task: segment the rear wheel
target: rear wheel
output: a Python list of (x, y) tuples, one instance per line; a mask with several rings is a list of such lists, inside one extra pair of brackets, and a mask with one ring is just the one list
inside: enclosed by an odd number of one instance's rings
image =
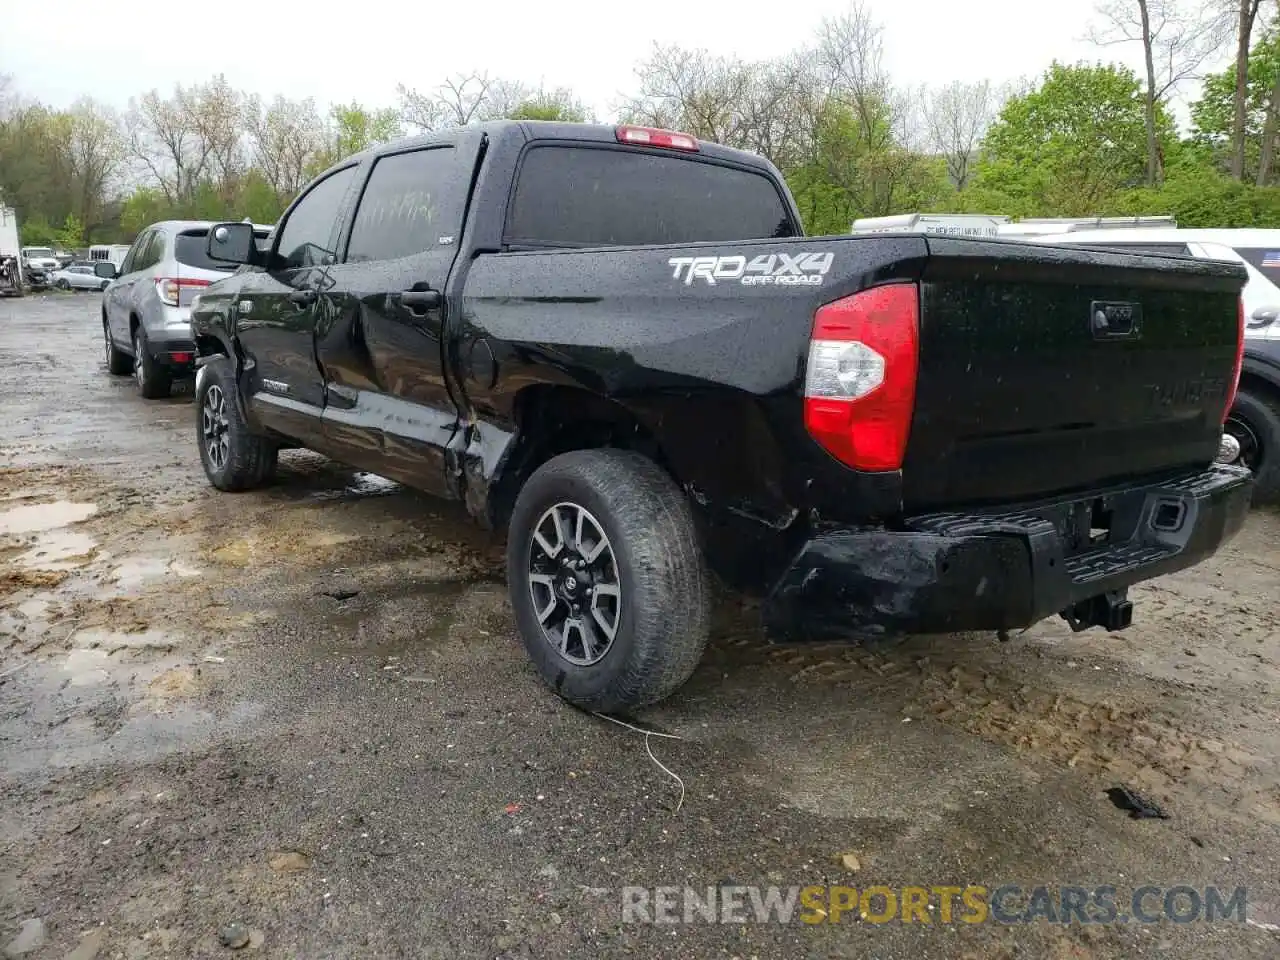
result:
[(279, 450), (275, 443), (254, 433), (244, 418), (236, 398), (234, 371), (226, 357), (218, 357), (206, 364), (203, 375), (199, 377), (196, 397), (197, 435), (202, 465), (211, 484), (220, 490), (229, 491), (248, 490), (266, 483), (275, 473)]
[(104, 317), (103, 323), (104, 345), (106, 364), (109, 372), (114, 375), (127, 375), (132, 372), (133, 362), (129, 356), (115, 346), (110, 333), (108, 324)]
[(507, 559), (509, 592), (526, 651), (545, 682), (561, 697), (583, 708), (606, 712), (638, 707), (665, 699), (689, 678), (702, 655), (708, 631), (709, 591), (689, 506), (678, 486), (652, 461), (634, 452), (603, 449), (572, 452), (553, 458), (537, 470), (519, 493), (510, 524)]
[(1254, 473), (1254, 503), (1272, 503), (1280, 500), (1280, 410), (1276, 402), (1269, 395), (1240, 390), (1223, 429), (1240, 443), (1240, 462)]
[(133, 340), (134, 354), (133, 372), (139, 392), (144, 398), (153, 399), (168, 397), (171, 391), (172, 377), (169, 369), (156, 362), (149, 352), (143, 328), (139, 325), (135, 331)]

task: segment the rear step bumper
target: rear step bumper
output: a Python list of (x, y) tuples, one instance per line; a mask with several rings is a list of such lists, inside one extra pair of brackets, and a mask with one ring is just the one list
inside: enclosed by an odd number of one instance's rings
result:
[(896, 634), (1021, 628), (1062, 613), (1077, 630), (1096, 625), (1116, 630), (1128, 625), (1132, 610), (1123, 594), (1130, 585), (1195, 565), (1210, 556), (1239, 531), (1247, 516), (1252, 488), (1250, 472), (1240, 467), (1217, 464), (1208, 469), (1155, 484), (1123, 487), (991, 512), (930, 514), (906, 521), (904, 530), (862, 529), (825, 532), (808, 541), (771, 591), (762, 611), (770, 635), (779, 640), (809, 640)]

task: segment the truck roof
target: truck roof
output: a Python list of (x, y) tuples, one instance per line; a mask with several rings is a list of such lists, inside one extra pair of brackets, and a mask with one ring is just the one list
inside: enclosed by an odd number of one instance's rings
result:
[[(618, 144), (617, 125), (577, 123), (556, 121), (500, 120), (463, 127), (451, 128), (376, 145), (333, 166), (346, 166), (353, 159), (363, 159), (439, 142), (442, 136), (478, 130), (495, 140), (514, 132), (520, 132), (525, 140), (566, 140)], [(765, 158), (757, 154), (698, 139), (698, 150), (696, 154), (675, 150), (669, 152), (695, 157), (704, 157), (776, 173), (774, 166)], [(625, 146), (634, 148), (640, 145), (632, 143)]]

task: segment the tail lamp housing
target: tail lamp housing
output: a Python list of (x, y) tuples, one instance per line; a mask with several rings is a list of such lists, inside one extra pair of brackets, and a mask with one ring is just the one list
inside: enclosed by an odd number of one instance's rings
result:
[(821, 307), (815, 315), (806, 368), (804, 395), (804, 420), (807, 431), (820, 446), (845, 465), (863, 471), (894, 471), (902, 468), (914, 408), (919, 356), (919, 291), (915, 283), (895, 283), (871, 288)]
[(180, 306), (180, 294), (182, 289), (198, 288), (202, 289), (210, 285), (210, 281), (202, 279), (190, 278), (169, 278), (155, 278), (155, 285), (157, 294), (163, 303), (170, 306)]

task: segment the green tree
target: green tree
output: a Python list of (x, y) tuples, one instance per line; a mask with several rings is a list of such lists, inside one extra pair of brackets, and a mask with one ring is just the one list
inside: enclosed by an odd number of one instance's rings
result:
[(55, 243), (60, 247), (66, 249), (72, 249), (80, 247), (85, 241), (85, 228), (82, 222), (72, 213), (68, 213), (60, 230), (56, 232)]
[[(981, 188), (1007, 198), (1010, 212), (1021, 215), (1087, 216), (1104, 212), (1119, 192), (1143, 184), (1148, 167), (1144, 93), (1139, 79), (1127, 68), (1109, 64), (1064, 65), (1054, 62), (1037, 88), (1025, 95), (1010, 99), (983, 140), (976, 181)], [(1176, 140), (1173, 125), (1163, 102), (1157, 105), (1157, 141), (1166, 158)]]
[[(1274, 22), (1252, 49), (1248, 60), (1245, 111), (1244, 173), (1247, 178), (1266, 182), (1275, 176), (1276, 170), (1260, 170), (1263, 140), (1269, 116), (1273, 117), (1278, 106), (1276, 98), (1277, 84), (1280, 79), (1280, 30)], [(1232, 156), (1232, 135), (1236, 82), (1235, 67), (1205, 77), (1200, 99), (1191, 105), (1192, 140), (1207, 150), (1206, 157), (1224, 171), (1230, 171)], [(1273, 140), (1275, 123), (1273, 118), (1271, 134)]]

